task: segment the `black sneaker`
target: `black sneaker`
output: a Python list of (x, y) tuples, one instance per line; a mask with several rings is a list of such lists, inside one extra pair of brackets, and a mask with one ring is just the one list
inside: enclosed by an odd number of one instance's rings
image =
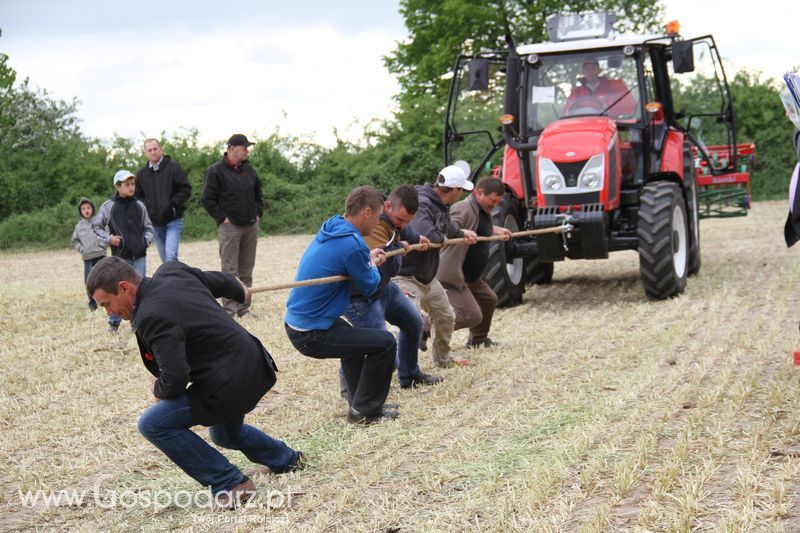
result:
[(241, 318), (258, 318), (254, 314), (249, 311), (249, 310), (245, 309), (238, 312), (237, 313), (238, 317)]
[(411, 378), (411, 381), (407, 383), (401, 383), (401, 388), (406, 389), (424, 385), (427, 386), (440, 384), (444, 379), (443, 377), (424, 373), (420, 372)]
[(395, 419), (399, 416), (399, 412), (391, 410), (382, 409), (380, 414), (370, 415), (365, 415), (352, 408), (350, 408), (347, 415), (347, 420), (349, 423), (363, 425), (370, 425), (382, 422), (386, 420), (391, 420)]
[(234, 311), (231, 309), (223, 307), (224, 312), (225, 312), (228, 316), (233, 317), (236, 315), (235, 311)]
[(487, 337), (487, 338), (482, 341), (474, 341), (468, 340), (466, 344), (466, 349), (485, 348), (492, 348), (500, 346), (500, 344)]

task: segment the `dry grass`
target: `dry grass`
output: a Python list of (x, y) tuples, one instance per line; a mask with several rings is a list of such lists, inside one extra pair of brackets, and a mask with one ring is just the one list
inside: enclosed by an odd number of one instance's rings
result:
[[(781, 238), (785, 203), (761, 203), (742, 219), (703, 221), (703, 269), (680, 298), (662, 302), (647, 302), (638, 281), (638, 261), (635, 253), (618, 253), (607, 261), (558, 263), (553, 285), (529, 289), (521, 306), (497, 312), (492, 335), (503, 347), (472, 353), (476, 367), (443, 371), (447, 380), (439, 387), (410, 391), (393, 387), (389, 401), (401, 404), (402, 418), (396, 422), (359, 430), (344, 423), (345, 404), (337, 396), (336, 362), (308, 360), (293, 350), (281, 328), (286, 293), (257, 295), (247, 327), (269, 347), (281, 368), (278, 384), (247, 419), (310, 455), (314, 466), (298, 474), (259, 479), (261, 507), (223, 513), (177, 507), (105, 509), (92, 499), (80, 505), (22, 507), (18, 491), (91, 489), (101, 479), (103, 491), (194, 491), (198, 488), (136, 433), (135, 418), (149, 404), (147, 378), (128, 327), (117, 337), (107, 336), (103, 317), (86, 310), (81, 290), (82, 263), (73, 251), (0, 255), (0, 301), (5, 311), (0, 319), (0, 457), (0, 529), (156, 530), (161, 529), (434, 531), (573, 530), (577, 531), (800, 530), (799, 458), (771, 456), (771, 451), (800, 444), (799, 407), (790, 352), (798, 346), (796, 285), (800, 272), (797, 250), (786, 250)], [(256, 285), (290, 280), (308, 237), (268, 237), (260, 240)], [(181, 257), (191, 264), (212, 270), (218, 266), (215, 242), (184, 244)], [(269, 509), (266, 494), (273, 489), (292, 493), (292, 504)], [(240, 453), (226, 452), (240, 467), (250, 466)], [(464, 344), (466, 332), (456, 332), (454, 344)]]

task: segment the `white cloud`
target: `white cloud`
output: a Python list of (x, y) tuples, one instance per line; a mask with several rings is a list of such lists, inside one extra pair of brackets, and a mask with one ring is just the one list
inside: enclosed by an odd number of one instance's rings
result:
[(713, 34), (721, 55), (726, 62), (726, 72), (730, 78), (737, 70), (761, 71), (766, 76), (780, 79), (785, 72), (800, 64), (796, 39), (796, 3), (789, 0), (764, 0), (752, 5), (741, 5), (724, 0), (664, 0), (666, 20), (678, 19), (681, 24), (681, 34), (690, 37)]
[(339, 32), (324, 24), (237, 30), (227, 29), (201, 34), (166, 32), (150, 34), (145, 42), (133, 31), (85, 34), (64, 38), (57, 43), (18, 38), (15, 49), (8, 51), (12, 64), (21, 76), (30, 76), (33, 84), (47, 89), (53, 96), (68, 99), (76, 95), (82, 102), (79, 111), (86, 134), (107, 138), (114, 132), (127, 136), (152, 135), (197, 126), (204, 141), (221, 140), (238, 131), (266, 136), (279, 125), (281, 132), (312, 137), (325, 145), (334, 142), (332, 128), (337, 128), (340, 135), (353, 141), (361, 136), (360, 126), (372, 118), (387, 118), (397, 86), (380, 59), (393, 48), (396, 37), (384, 31)]

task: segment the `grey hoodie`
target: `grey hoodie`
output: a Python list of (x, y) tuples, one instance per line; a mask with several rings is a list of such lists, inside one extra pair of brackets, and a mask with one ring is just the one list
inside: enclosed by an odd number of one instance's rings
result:
[(76, 225), (71, 238), (71, 246), (82, 255), (84, 261), (106, 256), (106, 247), (99, 239), (92, 229), (92, 220), (83, 218), (80, 211), (83, 204), (89, 204), (92, 208), (92, 217), (95, 213), (95, 207), (91, 200), (85, 197), (80, 199), (78, 206), (78, 212), (81, 219)]
[[(414, 218), (408, 226), (421, 235), (425, 236), (433, 243), (440, 243), (447, 239), (463, 237), (463, 232), (455, 221), (450, 219), (448, 207), (442, 201), (431, 184), (416, 185), (419, 196), (419, 208)], [(409, 254), (403, 257), (399, 275), (412, 276), (421, 283), (426, 284), (430, 283), (435, 276), (439, 265), (439, 249), (429, 249), (428, 251)]]

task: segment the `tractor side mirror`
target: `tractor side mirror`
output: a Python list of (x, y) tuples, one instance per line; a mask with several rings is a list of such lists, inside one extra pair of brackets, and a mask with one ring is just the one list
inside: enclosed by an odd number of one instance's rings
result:
[(483, 91), (488, 90), (489, 86), (488, 77), (489, 73), (488, 60), (484, 58), (474, 58), (469, 61), (468, 66), (469, 70), (468, 74), (468, 89), (471, 91)]
[(693, 42), (691, 41), (675, 41), (672, 46), (672, 51), (673, 71), (676, 73), (686, 73), (694, 71)]

